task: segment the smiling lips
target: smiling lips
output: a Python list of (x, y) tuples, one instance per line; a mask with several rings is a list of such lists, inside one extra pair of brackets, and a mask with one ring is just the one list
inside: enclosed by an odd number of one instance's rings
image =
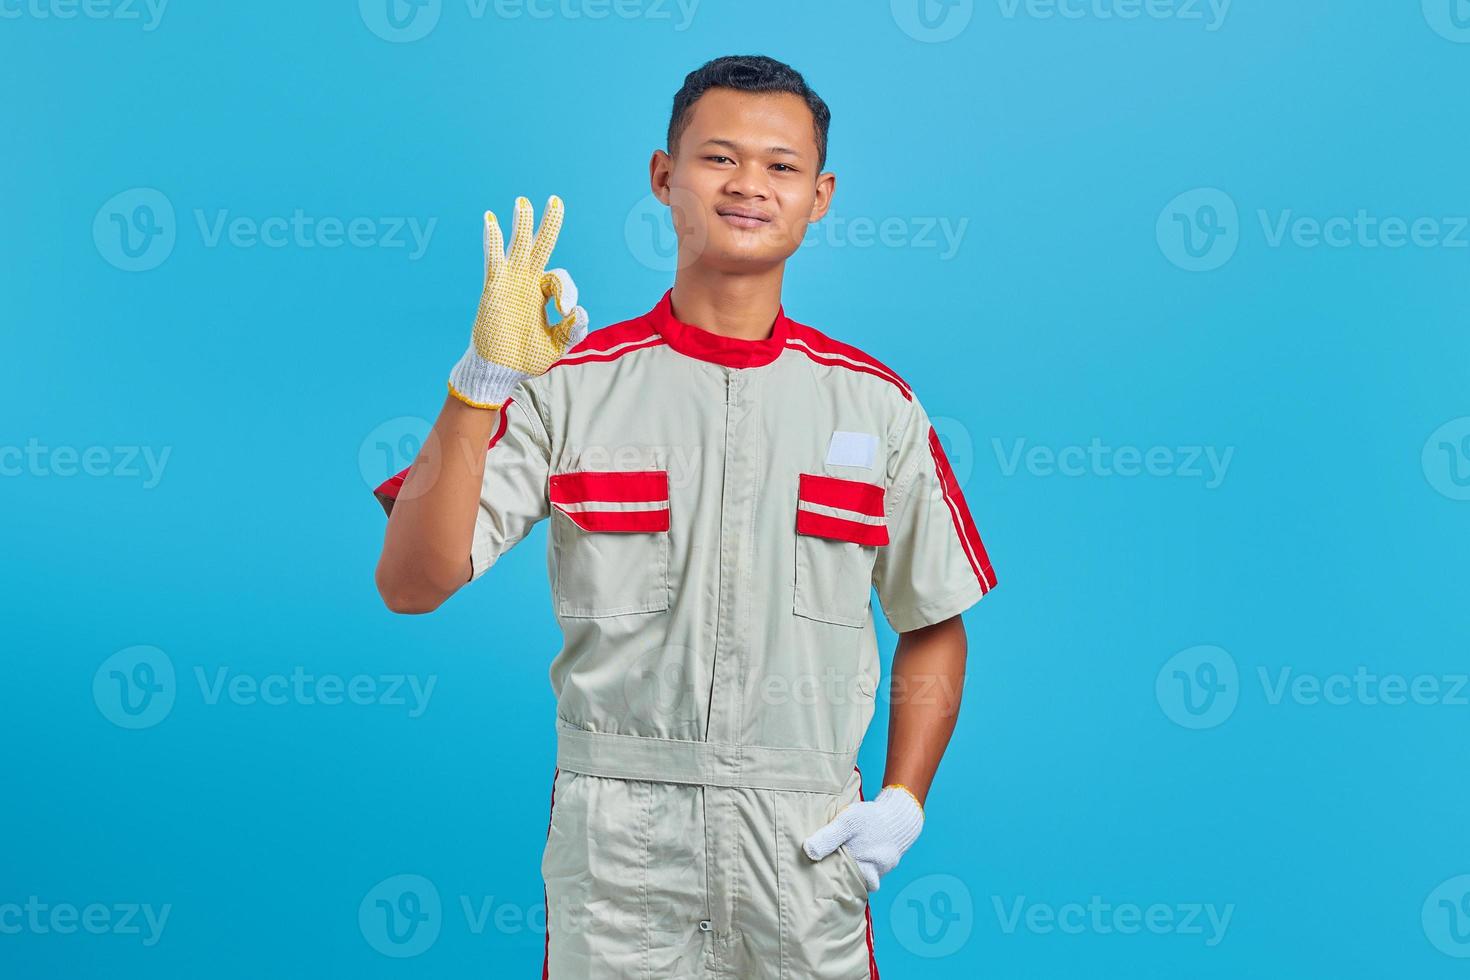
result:
[(723, 207), (717, 209), (717, 213), (730, 224), (742, 228), (757, 228), (770, 222), (770, 217), (763, 212), (754, 209), (738, 207)]

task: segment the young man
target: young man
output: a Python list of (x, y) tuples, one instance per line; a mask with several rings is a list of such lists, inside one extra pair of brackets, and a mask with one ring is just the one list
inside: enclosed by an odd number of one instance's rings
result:
[[(904, 380), (873, 357), (786, 316), (780, 300), (784, 263), (830, 206), (836, 177), (824, 171), (829, 110), (792, 68), (764, 57), (723, 57), (691, 73), (675, 98), (666, 151), (652, 154), (652, 191), (673, 210), (680, 251), (675, 284), (647, 314), (585, 334), (586, 316), (564, 271), (544, 272), (562, 214), (553, 197), (533, 241), (529, 201), (520, 198), (508, 257), (492, 214), (486, 216), (487, 278), (470, 348), (450, 377), (451, 393), (415, 465), (376, 491), (391, 515), (376, 581), (388, 606), (398, 612), (430, 612), (549, 516), (549, 576), (565, 644), (551, 666), (558, 742), (550, 824), (542, 862), (549, 911), (545, 978), (877, 978), (867, 897), (920, 833), (925, 797), (957, 717), (967, 647), (960, 615), (997, 581), (930, 419)], [(880, 666), (869, 598), (873, 585), (899, 640), (894, 660), (887, 769), (881, 794), (864, 803), (854, 759), (874, 711)], [(544, 308), (549, 296), (566, 319), (549, 327)]]

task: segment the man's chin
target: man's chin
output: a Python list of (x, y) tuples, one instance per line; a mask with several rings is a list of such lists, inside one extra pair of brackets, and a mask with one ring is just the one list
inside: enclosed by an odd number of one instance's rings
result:
[(772, 252), (768, 249), (707, 249), (698, 264), (710, 269), (728, 273), (748, 273), (763, 272), (781, 264), (789, 257), (789, 253)]
[(763, 234), (758, 230), (748, 234), (727, 234), (712, 235), (705, 252), (705, 261), (715, 263), (722, 267), (747, 265), (753, 268), (763, 269), (783, 262), (796, 250), (787, 242), (781, 241), (778, 233), (767, 232)]

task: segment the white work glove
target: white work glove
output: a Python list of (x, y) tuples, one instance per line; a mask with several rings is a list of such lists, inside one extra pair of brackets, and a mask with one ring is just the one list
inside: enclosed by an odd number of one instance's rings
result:
[[(532, 240), (532, 206), (524, 196), (516, 199), (510, 254), (505, 253), (500, 229), (492, 212), (484, 212), (484, 285), (469, 348), (452, 371), (448, 383), (453, 396), (478, 408), (499, 408), (523, 379), (542, 374), (587, 334), (587, 311), (577, 304), (577, 289), (565, 269), (544, 270), (562, 224), (563, 204), (555, 195), (549, 197), (539, 230)], [(554, 298), (561, 321), (553, 326), (548, 323), (545, 306), (548, 298)]]
[(876, 799), (852, 804), (843, 809), (834, 819), (803, 842), (804, 850), (811, 859), (820, 860), (843, 844), (856, 862), (870, 892), (879, 889), (879, 879), (895, 867), (906, 850), (914, 843), (923, 825), (923, 811), (916, 798), (905, 788), (895, 784), (884, 788)]

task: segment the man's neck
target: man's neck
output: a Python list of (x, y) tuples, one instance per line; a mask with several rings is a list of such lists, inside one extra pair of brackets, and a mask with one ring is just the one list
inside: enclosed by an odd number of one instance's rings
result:
[(765, 273), (732, 275), (718, 272), (701, 273), (691, 269), (681, 270), (676, 276), (671, 298), (674, 316), (679, 320), (719, 335), (748, 340), (763, 340), (769, 337), (781, 303), (781, 290), (784, 268), (783, 264)]

